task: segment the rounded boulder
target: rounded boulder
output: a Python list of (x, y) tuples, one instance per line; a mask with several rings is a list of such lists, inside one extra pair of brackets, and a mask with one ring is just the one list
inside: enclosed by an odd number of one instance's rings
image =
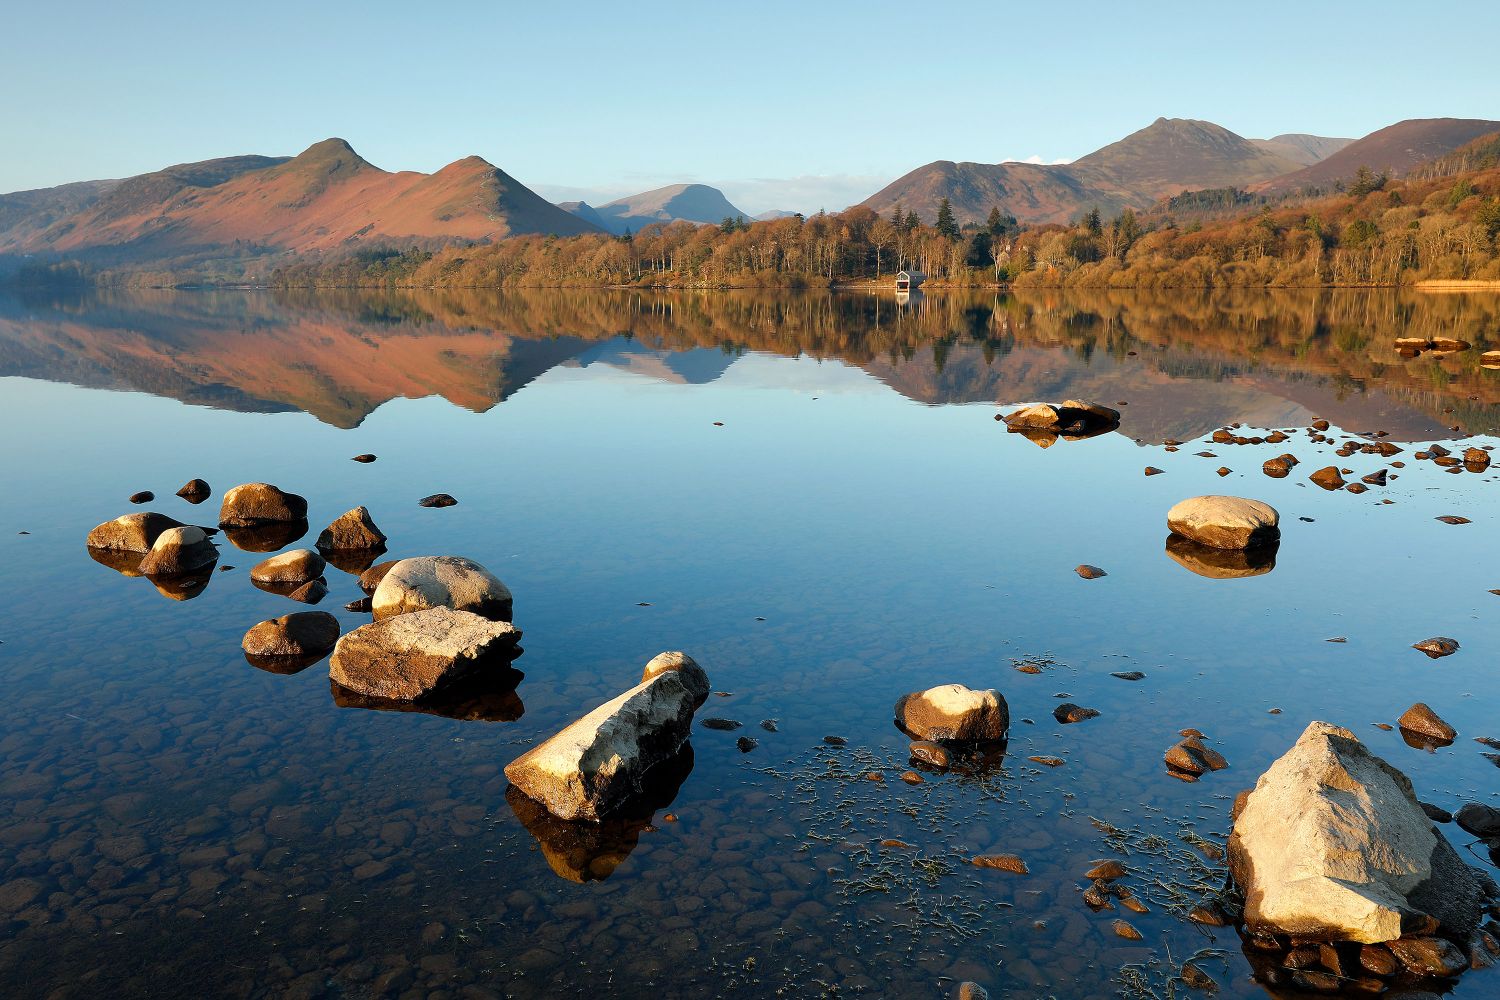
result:
[(451, 556), (428, 556), (400, 560), (384, 575), (372, 596), (372, 611), (376, 622), (402, 614), (439, 607), (468, 611), (496, 621), (510, 621), (513, 613), (513, 598), (505, 584), (479, 564), (463, 557)]
[(1234, 550), (1253, 548), (1279, 541), (1279, 513), (1265, 502), (1235, 497), (1209, 495), (1182, 500), (1168, 511), (1167, 520), (1169, 529), (1178, 535), (1211, 548)]

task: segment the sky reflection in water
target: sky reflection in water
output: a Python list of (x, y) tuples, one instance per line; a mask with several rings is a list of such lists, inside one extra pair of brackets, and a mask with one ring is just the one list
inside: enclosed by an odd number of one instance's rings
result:
[[(1213, 947), (1221, 996), (1255, 997), (1235, 934), (1186, 925), (1164, 897), (1135, 922), (1146, 941), (1123, 942), (1076, 898), (1082, 870), (1111, 850), (1090, 818), (1179, 840), (1185, 823), (1211, 840), (1226, 831), (1228, 803), (1315, 717), (1349, 725), (1439, 805), (1495, 800), (1500, 775), (1471, 737), (1498, 736), (1492, 672), (1500, 639), (1493, 473), (1450, 475), (1405, 453), (1400, 478), (1361, 496), (1316, 490), (1305, 475), (1333, 461), (1364, 474), (1385, 464), (1372, 455), (1335, 459), (1300, 432), (1282, 446), (1205, 445), (1189, 439), (1232, 419), (1292, 427), (1317, 416), (1408, 440), (1496, 428), (1500, 378), (1464, 357), (1393, 360), (1388, 338), (1427, 324), (1495, 348), (1495, 300), (1362, 298), (931, 300), (916, 314), (864, 299), (567, 296), (278, 300), (263, 294), (181, 293), (0, 307), (1, 552), (13, 592), (1, 645), (0, 785), (14, 810), (0, 822), (0, 900), (9, 926), (0, 950), (0, 983), (36, 995), (380, 995), (479, 987), (500, 995), (769, 995), (781, 987), (944, 996), (954, 976), (1023, 996), (1108, 994), (1121, 966)], [(301, 607), (248, 585), (257, 555), (221, 542), (220, 572), (187, 603), (88, 559), (82, 537), (145, 488), (172, 517), (212, 521), (225, 488), (264, 479), (308, 496), (310, 533), (360, 503), (390, 537), (390, 557), (458, 552), (505, 579), (526, 637), (513, 693), (481, 693), (446, 715), (372, 710), (334, 697), (321, 664), (286, 676), (255, 669), (238, 652), (245, 628)], [(526, 746), (633, 683), (653, 653), (688, 649), (721, 692), (700, 713), (744, 722), (737, 734), (695, 728), (691, 755), (649, 814), (582, 837), (509, 802), (500, 769)], [(1017, 722), (1001, 769), (904, 786), (905, 742), (889, 719), (900, 693), (950, 681), (1001, 689)], [(1281, 510), (1284, 536), (1272, 572), (1215, 580), (1169, 551), (1164, 512), (1182, 497), (1217, 492), (1260, 497)], [(995, 405), (1066, 395), (1127, 402), (1120, 433), (1041, 448), (994, 422)], [(1169, 779), (1160, 758), (1184, 725), (1207, 731), (1233, 765), (1191, 786)], [(1455, 745), (1428, 754), (1373, 726), (1424, 700), (1461, 732)], [(330, 567), (328, 609), (353, 628), (354, 578)], [(966, 859), (992, 850), (1022, 854), (1030, 876), (974, 870)], [(1453, 635), (1462, 651), (1434, 662), (1408, 647), (1431, 635)], [(1060, 694), (1103, 715), (1065, 727), (1050, 716)], [(1260, 462), (1289, 450), (1303, 463), (1283, 481), (1262, 476)], [(216, 490), (199, 508), (171, 496), (195, 475)], [(1477, 973), (1456, 994), (1483, 997), (1495, 974)], [(415, 500), (442, 490), (460, 505), (422, 510)], [(1014, 659), (1046, 661), (1042, 674), (1014, 671)], [(1080, 562), (1108, 570), (1092, 582), (1073, 574)], [(1183, 878), (1187, 860), (1158, 863)]]

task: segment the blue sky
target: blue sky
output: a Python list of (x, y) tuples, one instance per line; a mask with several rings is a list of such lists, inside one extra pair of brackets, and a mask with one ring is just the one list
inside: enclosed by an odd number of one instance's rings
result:
[(1500, 75), (1493, 56), (1500, 6), (1492, 3), (1261, 3), (1253, 6), (1192, 3), (713, 3), (320, 3), (18, 2), (0, 17), (0, 192), (137, 173), (172, 163), (238, 153), (291, 154), (330, 134), (341, 136), (382, 168), (430, 171), (468, 154), (479, 154), (549, 197), (595, 200), (684, 180), (717, 184), (744, 210), (842, 208), (930, 160), (1073, 159), (1164, 116), (1210, 119), (1251, 138), (1291, 131), (1354, 137), (1407, 117), (1500, 117)]

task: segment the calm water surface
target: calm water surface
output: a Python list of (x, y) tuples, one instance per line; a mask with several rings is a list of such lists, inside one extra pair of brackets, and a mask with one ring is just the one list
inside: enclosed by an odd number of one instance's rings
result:
[[(1412, 458), (1416, 443), (1453, 438), (1484, 447), (1500, 427), (1500, 372), (1479, 369), (1478, 349), (1500, 349), (1500, 299), (1475, 296), (1342, 295), (933, 297), (904, 305), (873, 297), (557, 293), (423, 296), (187, 292), (0, 301), (0, 558), (11, 601), (0, 627), (0, 993), (34, 997), (945, 996), (964, 978), (1011, 997), (1167, 996), (1172, 962), (1198, 953), (1226, 997), (1260, 997), (1235, 932), (1188, 923), (1185, 912), (1220, 884), (1229, 803), (1315, 718), (1351, 726), (1438, 805), (1500, 801), (1500, 771), (1470, 738), (1499, 735), (1500, 573), (1494, 474), (1452, 473)], [(311, 530), (364, 503), (399, 556), (453, 553), (479, 560), (508, 583), (526, 639), (519, 686), (422, 712), (383, 711), (334, 697), (323, 662), (291, 676), (257, 670), (238, 651), (246, 628), (299, 607), (248, 585), (257, 554), (221, 542), (221, 573), (187, 602), (89, 559), (82, 538), (144, 488), (159, 497), (144, 509), (211, 524), (225, 488), (262, 479), (309, 497)], [(644, 661), (664, 648), (690, 651), (719, 692), (699, 714), (744, 722), (738, 733), (695, 727), (690, 758), (642, 814), (590, 829), (554, 824), (507, 790), (505, 763), (637, 679)], [(906, 741), (890, 722), (898, 695), (947, 681), (1002, 690), (1017, 721), (1006, 754), (986, 770), (903, 784)], [(1201, 574), (1165, 552), (1165, 512), (1177, 499), (1217, 491), (1265, 499), (1282, 511), (1283, 540), (1270, 570), (1233, 580)], [(1124, 405), (1120, 432), (1041, 448), (993, 419), (1011, 404), (1073, 395)], [(1385, 431), (1405, 449), (1397, 478), (1362, 495), (1322, 492), (1305, 475), (1331, 462), (1367, 474), (1390, 460), (1333, 457), (1303, 429), (1316, 416), (1346, 433)], [(1127, 882), (1152, 912), (1093, 914), (1078, 897), (1091, 861), (1116, 855), (1137, 868)], [(1160, 758), (1187, 725), (1206, 731), (1233, 765), (1192, 785), (1169, 778)], [(1376, 727), (1420, 699), (1459, 729), (1456, 745), (1427, 753)], [(1297, 430), (1284, 445), (1208, 445), (1198, 439), (1229, 421)], [(1401, 360), (1392, 337), (1458, 335), (1477, 350)], [(330, 567), (326, 608), (354, 629), (355, 578)], [(990, 851), (1021, 854), (1029, 876), (973, 868), (968, 859)], [(1461, 652), (1434, 662), (1408, 647), (1434, 634), (1458, 638)], [(196, 509), (171, 494), (191, 476), (210, 481), (216, 496)], [(1468, 975), (1456, 997), (1500, 995), (1500, 972)], [(1262, 476), (1261, 462), (1288, 449), (1303, 462), (1287, 480)], [(1061, 696), (1103, 714), (1065, 727), (1051, 717)], [(1494, 862), (1451, 825), (1444, 830), (1477, 865)], [(460, 505), (423, 510), (415, 500), (441, 490)], [(1145, 935), (1132, 943), (1110, 929), (1122, 915)], [(1107, 578), (1080, 580), (1078, 563), (1105, 567)]]

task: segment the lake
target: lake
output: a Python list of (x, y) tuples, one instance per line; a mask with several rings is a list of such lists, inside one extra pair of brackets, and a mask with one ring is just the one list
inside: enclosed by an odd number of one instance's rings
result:
[[(903, 303), (873, 295), (618, 292), (286, 293), (199, 290), (0, 298), (0, 552), (13, 600), (1, 626), (0, 993), (31, 997), (946, 996), (964, 979), (1009, 997), (1165, 997), (1177, 965), (1196, 954), (1225, 997), (1262, 997), (1236, 931), (1186, 919), (1221, 883), (1230, 804), (1316, 718), (1350, 727), (1440, 807), (1500, 800), (1500, 772), (1473, 737), (1499, 737), (1500, 554), (1494, 471), (1454, 473), (1413, 456), (1426, 443), (1500, 444), (1500, 373), (1477, 365), (1478, 351), (1500, 349), (1500, 296), (1390, 292), (932, 294)], [(510, 586), (525, 647), (516, 688), (409, 712), (358, 703), (331, 689), (325, 661), (291, 675), (256, 669), (239, 651), (250, 625), (303, 607), (249, 585), (248, 569), (263, 557), (220, 538), (220, 569), (196, 595), (172, 594), (90, 559), (83, 538), (93, 525), (137, 509), (211, 525), (226, 488), (264, 480), (309, 498), (311, 533), (361, 503), (390, 538), (390, 557), (455, 553), (481, 562)], [(555, 822), (508, 790), (502, 768), (527, 748), (635, 683), (652, 655), (680, 648), (703, 664), (716, 691), (697, 716), (690, 755), (640, 814), (584, 829)], [(901, 694), (952, 681), (1003, 692), (1014, 720), (1008, 747), (984, 766), (903, 783), (908, 741), (891, 722)], [(1179, 499), (1214, 492), (1262, 499), (1281, 511), (1283, 540), (1270, 563), (1231, 568), (1166, 550), (1165, 512)], [(1018, 403), (1094, 399), (1123, 412), (1119, 431), (1079, 440), (1030, 440), (995, 420)], [(1150, 912), (1092, 911), (1079, 897), (1092, 862), (1115, 856), (1134, 868), (1129, 885)], [(1203, 730), (1231, 765), (1192, 784), (1171, 778), (1161, 758), (1185, 726)], [(1378, 727), (1423, 700), (1460, 731), (1454, 745), (1430, 752)], [(1359, 495), (1318, 489), (1307, 474), (1332, 463), (1364, 475), (1397, 462), (1391, 481)], [(1443, 335), (1471, 342), (1473, 351), (1400, 358), (1394, 337)], [(329, 566), (326, 609), (354, 629), (355, 576)], [(1212, 432), (1231, 423), (1288, 431), (1286, 444), (1213, 444)], [(1402, 453), (1332, 455), (1347, 436), (1381, 431)], [(1495, 860), (1451, 824), (1441, 827), (1466, 859), (1495, 875)], [(1469, 973), (1453, 996), (1496, 996), (1500, 970)], [(1410, 646), (1439, 634), (1460, 641), (1458, 654), (1432, 661)], [(1026, 875), (973, 867), (975, 854), (1021, 855)], [(193, 476), (209, 481), (215, 496), (197, 508), (172, 495)], [(1052, 711), (1063, 700), (1100, 710), (1097, 719), (1061, 726)], [(1303, 463), (1283, 480), (1263, 475), (1262, 462), (1289, 450)], [(437, 491), (459, 500), (446, 510), (416, 505)], [(1144, 936), (1127, 941), (1110, 928), (1123, 916)], [(1316, 418), (1331, 421), (1328, 444), (1307, 437)], [(701, 726), (710, 716), (744, 724), (733, 732)]]

